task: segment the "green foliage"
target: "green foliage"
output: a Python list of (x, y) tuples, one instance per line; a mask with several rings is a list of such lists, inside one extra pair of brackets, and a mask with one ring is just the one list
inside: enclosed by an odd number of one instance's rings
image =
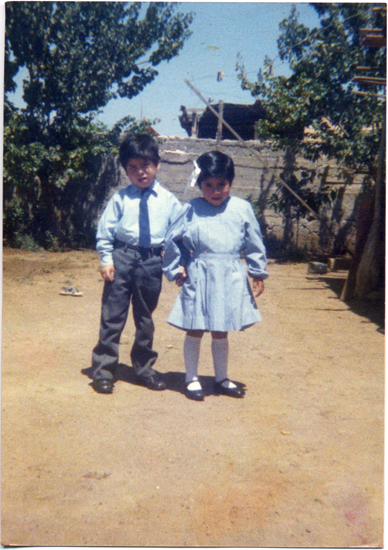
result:
[[(261, 100), (267, 116), (257, 124), (258, 135), (262, 138), (271, 140), (290, 155), (301, 155), (313, 161), (320, 158), (333, 159), (348, 172), (367, 171), (371, 179), (377, 180), (378, 153), (385, 113), (385, 101), (381, 101), (379, 94), (385, 95), (384, 87), (359, 85), (352, 79), (357, 75), (386, 78), (386, 48), (371, 48), (363, 45), (360, 31), (364, 28), (380, 29), (386, 35), (386, 15), (384, 11), (372, 9), (377, 6), (386, 8), (385, 4), (349, 3), (312, 3), (318, 14), (320, 22), (319, 28), (310, 29), (298, 21), (297, 10), (293, 7), (289, 17), (280, 22), (280, 35), (278, 41), (278, 58), (289, 63), (292, 72), (290, 77), (274, 75), (274, 61), (266, 57), (263, 69), (259, 71), (256, 83), (248, 81), (242, 60), (238, 60), (237, 68), (243, 89), (249, 89), (253, 96)], [(283, 215), (284, 227), (284, 244), (298, 243), (299, 218), (306, 215), (305, 208), (280, 184), (268, 203), (272, 208)], [(291, 188), (317, 213), (322, 205), (335, 199), (330, 190), (323, 188), (313, 191), (304, 180), (290, 171), (283, 177)], [(294, 241), (294, 228), (292, 220), (296, 220), (297, 226), (296, 243)], [(357, 72), (357, 67), (363, 67), (362, 72)]]
[(135, 97), (158, 74), (155, 67), (163, 60), (168, 60), (178, 54), (190, 33), (188, 27), (192, 19), (190, 15), (173, 15), (174, 5), (161, 2), (149, 4), (143, 18), (139, 18), (143, 3), (107, 2), (8, 2), (6, 9), (6, 39), (7, 45), (6, 68), (7, 82), (16, 65), (8, 53), (12, 53), (19, 67), (26, 66), (30, 76), (24, 84), (24, 98), (28, 106), (28, 110), (38, 122), (46, 125), (49, 120), (51, 132), (60, 129), (62, 121), (68, 122), (82, 114), (88, 117), (106, 104), (110, 99), (118, 97)]
[[(273, 193), (265, 200), (260, 196), (255, 200), (250, 194), (247, 198), (251, 203), (256, 216), (264, 232), (264, 240), (269, 258), (281, 261), (305, 261), (309, 257), (305, 247), (300, 247), (298, 243), (299, 235), (299, 224), (301, 219), (311, 220), (315, 219), (307, 208), (292, 194), (282, 185), (278, 183)], [(284, 172), (279, 175), (314, 212), (318, 212), (322, 205), (328, 205), (332, 206), (337, 196), (337, 191), (330, 185), (321, 185), (318, 190), (313, 187), (315, 172), (302, 170), (298, 175), (291, 171)], [(284, 225), (284, 233), (281, 239), (274, 236), (268, 237), (266, 233), (265, 209), (269, 207), (276, 213), (283, 215)], [(296, 221), (296, 235), (294, 232), (293, 221)]]
[[(328, 186), (321, 187), (316, 191), (311, 187), (314, 177), (314, 173), (305, 171), (302, 171), (299, 180), (295, 173), (288, 174), (281, 172), (280, 176), (314, 212), (318, 212), (319, 208), (323, 205), (330, 205), (334, 202), (337, 193), (332, 187)], [(290, 218), (299, 220), (301, 218), (313, 219), (309, 210), (292, 194), (281, 184), (277, 184), (275, 193), (270, 196), (268, 200), (268, 205), (277, 213), (287, 214)]]
[[(290, 16), (280, 23), (280, 34), (278, 45), (280, 59), (289, 63), (292, 73), (290, 77), (273, 76), (273, 60), (266, 58), (264, 69), (253, 83), (248, 81), (241, 60), (237, 66), (243, 89), (249, 89), (254, 97), (262, 100), (266, 110), (266, 118), (258, 123), (258, 132), (261, 137), (275, 140), (280, 146), (302, 153), (307, 157), (314, 160), (323, 156), (334, 158), (342, 164), (352, 168), (374, 169), (378, 149), (385, 106), (375, 95), (380, 89), (363, 86), (361, 90), (372, 95), (361, 96), (352, 94), (358, 87), (352, 80), (356, 74), (356, 67), (371, 67), (370, 76), (385, 77), (386, 54), (385, 49), (367, 48), (360, 43), (360, 28), (386, 28), (385, 14), (372, 11), (373, 4), (343, 3), (338, 4), (322, 3), (313, 5), (320, 18), (320, 28), (310, 29), (298, 22), (296, 7), (292, 8)], [(304, 129), (312, 127), (315, 133), (307, 140), (302, 140)]]
[(24, 234), (16, 233), (13, 242), (14, 248), (21, 248), (19, 249), (35, 252), (43, 249), (39, 246), (31, 235), (27, 234)]
[[(173, 14), (176, 5), (162, 2), (148, 4), (113, 2), (7, 2), (6, 9), (5, 84), (4, 124), (4, 164), (5, 236), (9, 242), (16, 242), (11, 236), (23, 230), (42, 246), (58, 249), (64, 246), (75, 246), (74, 240), (90, 241), (90, 222), (87, 228), (81, 219), (79, 226), (74, 226), (73, 206), (69, 197), (69, 192), (86, 198), (88, 189), (80, 190), (76, 186), (91, 187), (96, 180), (101, 163), (107, 155), (117, 153), (120, 134), (130, 131), (145, 131), (154, 121), (142, 121), (138, 124), (132, 116), (126, 116), (110, 130), (94, 121), (95, 117), (110, 100), (119, 97), (132, 98), (141, 92), (158, 74), (156, 67), (164, 60), (168, 60), (178, 54), (190, 34), (191, 15)], [(19, 110), (10, 102), (9, 95), (15, 88), (14, 78), (20, 68), (26, 69), (28, 75), (23, 82), (23, 98), (27, 106)], [(15, 208), (18, 209), (18, 225), (15, 219)]]
[[(67, 142), (67, 148), (58, 144), (46, 147), (39, 141), (24, 142), (23, 133), (27, 126), (24, 122), (22, 114), (16, 112), (5, 127), (4, 154), (4, 236), (8, 244), (15, 247), (22, 247), (23, 241), (19, 237), (27, 235), (42, 247), (52, 250), (61, 250), (65, 247), (72, 248), (94, 246), (95, 232), (94, 220), (88, 213), (88, 199), (94, 188), (104, 159), (110, 155), (117, 155), (120, 133), (130, 131), (145, 131), (155, 121), (143, 121), (139, 123), (128, 117), (110, 131), (100, 125), (89, 124), (74, 128), (71, 141)], [(82, 204), (85, 210), (82, 214)]]

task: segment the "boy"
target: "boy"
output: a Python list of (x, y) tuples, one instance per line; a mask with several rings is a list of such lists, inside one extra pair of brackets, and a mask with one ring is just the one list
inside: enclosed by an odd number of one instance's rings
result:
[(121, 334), (126, 322), (131, 299), (136, 330), (134, 343), (131, 352), (131, 360), (139, 383), (153, 390), (164, 390), (166, 386), (160, 375), (152, 367), (159, 355), (152, 349), (154, 329), (152, 314), (156, 307), (161, 290), (162, 272), (162, 252), (166, 231), (180, 211), (181, 205), (174, 195), (160, 185), (156, 178), (156, 174), (161, 165), (157, 144), (151, 136), (145, 134), (129, 135), (122, 143), (119, 152), (119, 160), (132, 184), (115, 193), (108, 203), (98, 224), (97, 237), (97, 249), (101, 258), (101, 274), (105, 282), (103, 291), (100, 332), (100, 339), (93, 351), (92, 363), (93, 369), (93, 389), (99, 393), (112, 393), (119, 354), (118, 349)]

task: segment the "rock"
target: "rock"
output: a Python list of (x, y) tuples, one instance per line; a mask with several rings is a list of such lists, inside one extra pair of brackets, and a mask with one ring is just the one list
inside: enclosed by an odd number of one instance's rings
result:
[(327, 273), (328, 269), (328, 265), (323, 263), (317, 262), (309, 262), (307, 271), (309, 272), (307, 273), (314, 273), (323, 274)]

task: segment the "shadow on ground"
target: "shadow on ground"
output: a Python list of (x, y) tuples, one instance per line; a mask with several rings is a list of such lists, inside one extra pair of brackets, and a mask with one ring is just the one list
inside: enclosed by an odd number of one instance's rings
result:
[[(174, 391), (185, 395), (185, 374), (181, 372), (170, 371), (162, 374), (162, 378), (166, 384), (166, 390)], [(120, 363), (116, 372), (115, 381), (125, 382), (137, 386), (141, 385), (133, 367)], [(199, 377), (205, 396), (213, 395), (214, 376), (200, 376)], [(92, 380), (92, 367), (81, 369), (81, 373), (83, 374)], [(233, 382), (240, 388), (246, 391), (246, 387), (245, 384), (234, 380)]]
[[(348, 306), (351, 311), (360, 316), (365, 317), (368, 321), (377, 325), (380, 332), (385, 332), (385, 299), (379, 300), (352, 300), (348, 302), (341, 302)], [(324, 277), (320, 276), (315, 278), (309, 277), (309, 280), (319, 280), (325, 282), (330, 289), (337, 295), (337, 299), (340, 300), (340, 299), (344, 286), (346, 280), (342, 277)]]

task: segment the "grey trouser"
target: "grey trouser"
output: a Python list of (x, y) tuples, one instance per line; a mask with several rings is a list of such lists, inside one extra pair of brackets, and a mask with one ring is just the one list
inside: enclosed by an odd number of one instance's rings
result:
[(153, 374), (152, 366), (156, 361), (158, 354), (152, 349), (154, 330), (152, 314), (157, 305), (161, 290), (162, 280), (162, 259), (159, 250), (155, 252), (151, 249), (145, 249), (141, 252), (123, 244), (116, 247), (113, 253), (113, 258), (115, 269), (115, 277), (113, 282), (105, 282), (102, 299), (101, 321), (99, 342), (94, 349), (92, 357), (93, 376), (94, 380), (106, 378), (113, 380), (119, 357), (119, 344), (121, 335), (127, 319), (131, 298), (132, 304), (133, 316), (136, 329), (135, 338), (131, 353), (131, 361), (137, 375), (147, 376)]

